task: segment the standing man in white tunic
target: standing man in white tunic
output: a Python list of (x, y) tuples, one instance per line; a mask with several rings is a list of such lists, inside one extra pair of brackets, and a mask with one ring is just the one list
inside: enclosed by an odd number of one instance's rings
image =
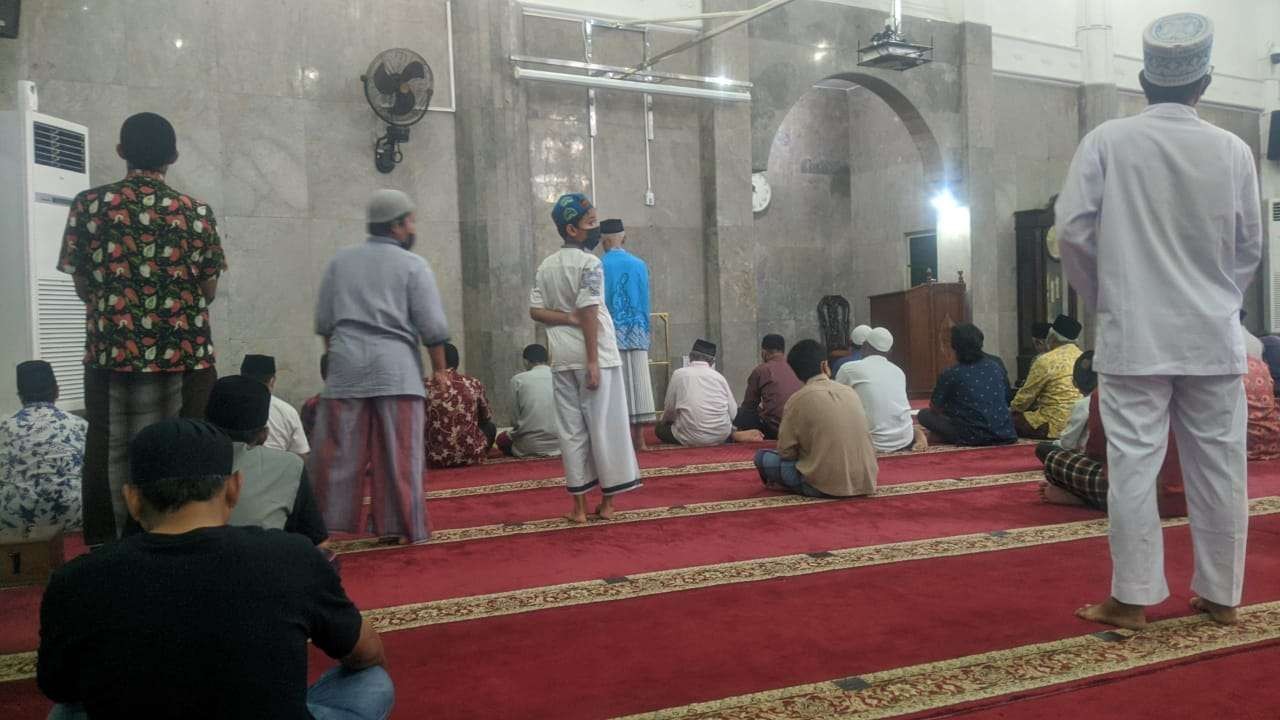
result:
[(1261, 256), (1260, 204), (1254, 157), (1243, 140), (1200, 119), (1194, 107), (1209, 84), (1213, 25), (1205, 16), (1187, 13), (1158, 18), (1144, 32), (1144, 68), (1139, 78), (1150, 104), (1139, 116), (1105, 122), (1081, 141), (1057, 205), (1058, 231), (1067, 278), (1097, 315), (1095, 368), (1099, 373), (1101, 411), (1108, 438), (1110, 539), (1113, 570), (1111, 597), (1076, 613), (1085, 619), (1137, 630), (1146, 625), (1145, 607), (1163, 602), (1169, 594), (1164, 572), (1162, 534), (1156, 503), (1156, 476), (1165, 455), (1170, 423), (1181, 455), (1194, 549), (1193, 606), (1221, 623), (1234, 623), (1242, 592), (1247, 526), (1245, 360), (1244, 335), (1237, 317)]
[(590, 252), (599, 244), (601, 234), (596, 211), (586, 196), (576, 192), (559, 197), (550, 214), (565, 245), (539, 265), (530, 297), (530, 317), (546, 326), (553, 373), (554, 395), (567, 488), (574, 499), (573, 511), (566, 518), (573, 523), (587, 523), (587, 493), (598, 484), (604, 496), (595, 513), (606, 521), (614, 516), (614, 495), (640, 487), (640, 472), (631, 438), (627, 396), (615, 329), (604, 299), (604, 274), (601, 261)]

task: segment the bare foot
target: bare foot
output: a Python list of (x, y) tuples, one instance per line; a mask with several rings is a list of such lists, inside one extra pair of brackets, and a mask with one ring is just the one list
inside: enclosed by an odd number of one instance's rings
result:
[(1144, 606), (1125, 604), (1113, 598), (1108, 598), (1104, 603), (1079, 608), (1076, 612), (1076, 616), (1082, 619), (1136, 631), (1144, 629), (1147, 623)]
[(595, 514), (603, 520), (612, 520), (616, 514), (616, 510), (612, 506), (602, 503), (595, 509)]
[(1236, 608), (1217, 604), (1201, 597), (1196, 596), (1191, 598), (1190, 603), (1191, 607), (1196, 610), (1207, 614), (1216, 622), (1225, 625), (1235, 625), (1238, 621), (1238, 614)]
[(573, 524), (586, 524), (588, 520), (586, 512), (575, 509), (576, 510), (564, 516), (564, 519)]
[(757, 442), (761, 442), (765, 440), (763, 433), (760, 430), (746, 430), (736, 431), (732, 433), (731, 437), (734, 442), (742, 443)]
[(927, 432), (920, 426), (913, 426), (914, 440), (911, 450), (914, 452), (921, 452), (927, 450), (929, 446), (929, 441)]
[(1055, 504), (1071, 506), (1082, 506), (1085, 504), (1083, 500), (1061, 488), (1046, 482), (1040, 485), (1040, 494), (1043, 501), (1050, 504)]

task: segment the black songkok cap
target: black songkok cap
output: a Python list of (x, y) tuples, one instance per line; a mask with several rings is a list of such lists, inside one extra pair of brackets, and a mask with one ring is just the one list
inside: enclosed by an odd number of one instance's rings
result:
[(26, 398), (40, 398), (51, 396), (56, 386), (56, 378), (52, 367), (48, 362), (41, 360), (33, 360), (20, 363), (16, 367), (17, 375), (16, 382), (19, 395)]
[(1082, 325), (1077, 321), (1065, 315), (1059, 315), (1054, 322), (1052, 328), (1055, 332), (1068, 340), (1076, 340), (1079, 336), (1082, 330)]
[(618, 234), (624, 232), (623, 220), (614, 218), (615, 219), (606, 219), (600, 223), (600, 230), (603, 235)]
[(176, 154), (176, 133), (171, 123), (164, 117), (154, 113), (142, 112), (131, 116), (125, 120), (120, 131), (120, 143), (127, 162), (135, 168), (151, 170), (160, 168), (172, 162)]
[(249, 354), (244, 356), (241, 366), (240, 371), (242, 375), (248, 375), (258, 377), (268, 377), (276, 375), (276, 364), (273, 356), (256, 354)]
[(692, 350), (693, 353), (700, 353), (711, 357), (715, 357), (717, 352), (717, 347), (715, 344), (703, 339), (697, 339), (694, 344)]
[(1052, 324), (1045, 322), (1034, 322), (1031, 327), (1031, 333), (1032, 337), (1039, 340), (1043, 340), (1047, 339), (1049, 332), (1052, 328)]
[(164, 479), (215, 475), (227, 476), (233, 473), (233, 446), (229, 437), (209, 422), (185, 418), (173, 418), (160, 421), (143, 429), (131, 440), (129, 450), (131, 483), (138, 486)]
[(236, 375), (221, 378), (214, 384), (207, 403), (206, 418), (217, 427), (230, 432), (251, 432), (259, 430), (267, 425), (270, 410), (271, 394), (266, 385), (249, 377)]

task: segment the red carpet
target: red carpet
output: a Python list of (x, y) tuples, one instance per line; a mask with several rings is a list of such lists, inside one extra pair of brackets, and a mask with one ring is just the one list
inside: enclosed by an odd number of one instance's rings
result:
[[(949, 557), (937, 557), (532, 611), (397, 631), (384, 634), (399, 698), (395, 718), (604, 718), (828, 680), (1082, 635), (1098, 629), (1071, 616), (1072, 608), (1105, 594), (1110, 567), (1104, 537)], [(368, 609), (598, 579), (764, 558), (1097, 519), (1101, 513), (1038, 503), (1034, 482), (670, 518), (348, 554), (343, 557), (343, 581), (356, 604)], [(1131, 694), (1167, 711), (1161, 717), (1216, 715), (1223, 718), (1276, 717), (1277, 690), (1264, 688), (1280, 649), (1198, 655), (1189, 660), (913, 715), (919, 717), (1048, 718), (1052, 717), (1145, 718)], [(568, 504), (562, 488), (554, 487), (428, 501), (435, 528), (462, 528), (554, 517)], [(880, 485), (1023, 471), (1038, 467), (1030, 446), (883, 458)], [(771, 496), (760, 489), (754, 470), (650, 478), (643, 489), (620, 500), (624, 510)], [(1280, 514), (1252, 519), (1245, 603), (1280, 600)], [(559, 477), (563, 470), (558, 459), (506, 463), (430, 473), (429, 490)], [(35, 647), (37, 588), (0, 592), (0, 654)], [(1153, 620), (1184, 615), (1190, 562), (1188, 529), (1180, 526), (1166, 531), (1169, 580), (1176, 597), (1151, 612)], [(755, 446), (724, 446), (703, 450), (675, 449), (641, 453), (642, 466), (662, 467), (750, 460)], [(0, 717), (43, 718), (49, 707), (29, 681), (0, 682)], [(1280, 495), (1280, 462), (1250, 466), (1250, 497)], [(317, 657), (313, 677), (332, 663)]]

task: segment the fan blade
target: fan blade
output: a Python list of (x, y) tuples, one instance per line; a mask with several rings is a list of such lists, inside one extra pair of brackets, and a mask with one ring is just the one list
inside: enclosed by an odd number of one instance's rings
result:
[(406, 65), (399, 75), (400, 81), (404, 83), (414, 79), (425, 78), (426, 74), (424, 64), (417, 61), (413, 61)]
[(400, 83), (398, 77), (387, 72), (385, 62), (378, 66), (373, 75), (373, 83), (378, 92), (387, 95), (393, 94), (399, 89)]
[(393, 114), (398, 115), (406, 114), (413, 110), (416, 102), (416, 98), (412, 91), (408, 91), (401, 93), (397, 93), (392, 111)]

